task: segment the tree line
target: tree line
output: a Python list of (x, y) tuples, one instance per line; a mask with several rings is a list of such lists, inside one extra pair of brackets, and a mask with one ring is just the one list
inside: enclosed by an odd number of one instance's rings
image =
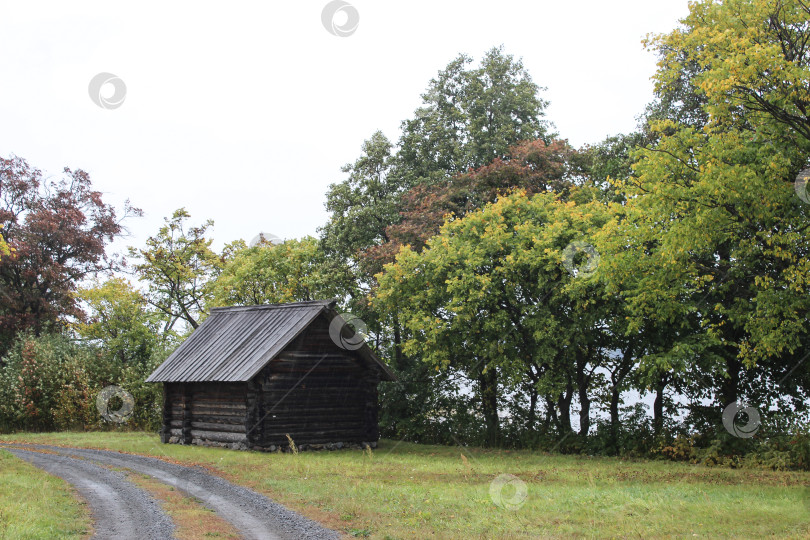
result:
[[(0, 162), (0, 221), (5, 242), (0, 244), (0, 348), (3, 352), (0, 424), (8, 429), (66, 427), (72, 417), (92, 426), (94, 413), (67, 414), (75, 397), (61, 395), (66, 384), (77, 397), (105, 384), (127, 383), (145, 403), (142, 425), (153, 425), (159, 413), (158, 392), (142, 384), (142, 378), (216, 307), (334, 298), (368, 325), (370, 342), (400, 376), (381, 387), (381, 429), (385, 437), (423, 442), (541, 448), (575, 452), (661, 456), (714, 463), (807, 467), (810, 451), (807, 429), (808, 262), (810, 203), (804, 174), (810, 153), (810, 8), (801, 0), (706, 0), (694, 3), (676, 30), (644, 41), (659, 60), (653, 102), (645, 106), (636, 131), (575, 149), (546, 120), (547, 101), (520, 60), (495, 47), (478, 61), (460, 54), (431, 80), (413, 117), (403, 121), (397, 142), (375, 131), (325, 195), (329, 218), (314, 237), (248, 245), (241, 239), (213, 251), (209, 220), (194, 226), (188, 211), (179, 208), (143, 246), (130, 248), (126, 260), (106, 256), (105, 246), (123, 231), (122, 218), (141, 213), (128, 205), (121, 218), (93, 191), (86, 173), (66, 169), (60, 181), (43, 182), (41, 173), (16, 156)], [(742, 437), (722, 421), (730, 405), (745, 401), (762, 415), (753, 437)], [(44, 388), (40, 357), (69, 364), (75, 379)], [(102, 278), (109, 270), (128, 271), (133, 279)], [(636, 398), (652, 395), (650, 412)]]

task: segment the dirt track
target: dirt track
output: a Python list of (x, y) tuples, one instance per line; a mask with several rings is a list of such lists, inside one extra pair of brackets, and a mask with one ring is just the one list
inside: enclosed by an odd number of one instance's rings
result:
[(172, 537), (174, 526), (171, 520), (162, 510), (159, 505), (150, 495), (127, 480), (121, 472), (113, 471), (90, 462), (65, 456), (33, 452), (17, 449), (6, 449), (11, 453), (54, 475), (62, 478), (71, 483), (88, 503), (92, 511), (95, 532), (94, 539), (116, 539), (142, 538), (146, 540), (161, 540)]
[[(14, 445), (7, 450), (39, 467), (72, 483), (87, 500), (93, 511), (98, 538), (108, 538), (102, 534), (103, 521), (122, 523), (133, 521), (137, 526), (135, 535), (116, 533), (110, 538), (172, 538), (171, 528), (156, 530), (153, 536), (144, 533), (143, 523), (157, 524), (169, 520), (148, 494), (126, 481), (123, 477), (101, 466), (120, 467), (151, 476), (159, 481), (177, 488), (196, 498), (234, 526), (244, 538), (260, 540), (338, 539), (338, 534), (252, 491), (210, 474), (199, 468), (179, 466), (158, 459), (108, 451), (36, 445)], [(143, 507), (145, 496), (156, 508), (157, 513), (150, 513)], [(37, 453), (36, 450), (44, 450), (49, 453)], [(64, 475), (65, 470), (72, 471), (69, 475)]]

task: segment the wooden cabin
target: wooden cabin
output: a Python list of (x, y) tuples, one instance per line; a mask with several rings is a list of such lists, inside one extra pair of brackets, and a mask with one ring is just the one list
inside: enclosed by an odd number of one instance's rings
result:
[(334, 309), (335, 301), (313, 301), (308, 302), (213, 309), (208, 318), (147, 378), (147, 382), (163, 383), (164, 389), (163, 423), (160, 440), (165, 443), (194, 444), (275, 451), (289, 448), (289, 436), (298, 448), (335, 448), (368, 444), (375, 448), (378, 437), (378, 382), (395, 380), (395, 376)]

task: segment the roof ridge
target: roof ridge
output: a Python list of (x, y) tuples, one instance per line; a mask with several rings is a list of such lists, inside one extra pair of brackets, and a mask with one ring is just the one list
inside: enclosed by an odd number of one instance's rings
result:
[(329, 306), (336, 303), (335, 298), (330, 300), (316, 300), (296, 302), (271, 304), (262, 304), (246, 306), (231, 306), (211, 308), (211, 312), (236, 311), (240, 311), (261, 310), (279, 308), (287, 308), (299, 306), (310, 306), (314, 305)]

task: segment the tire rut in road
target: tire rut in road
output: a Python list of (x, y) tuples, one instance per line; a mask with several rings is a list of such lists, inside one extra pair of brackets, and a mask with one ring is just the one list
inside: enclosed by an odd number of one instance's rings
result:
[(161, 508), (159, 504), (150, 494), (128, 481), (123, 473), (111, 470), (93, 463), (63, 455), (46, 454), (14, 448), (4, 448), (9, 452), (39, 468), (72, 484), (89, 505), (93, 516), (95, 533), (92, 538), (100, 540), (113, 540), (136, 538), (147, 540), (164, 540), (173, 538), (174, 524)]
[(326, 539), (340, 539), (339, 534), (249, 489), (233, 484), (198, 467), (187, 467), (166, 462), (155, 458), (102, 450), (70, 448), (42, 445), (26, 445), (33, 449), (38, 448), (67, 456), (75, 456), (101, 464), (124, 468), (148, 475), (166, 484), (174, 487), (200, 500), (202, 504), (215, 512), (234, 526), (244, 538), (260, 540)]

